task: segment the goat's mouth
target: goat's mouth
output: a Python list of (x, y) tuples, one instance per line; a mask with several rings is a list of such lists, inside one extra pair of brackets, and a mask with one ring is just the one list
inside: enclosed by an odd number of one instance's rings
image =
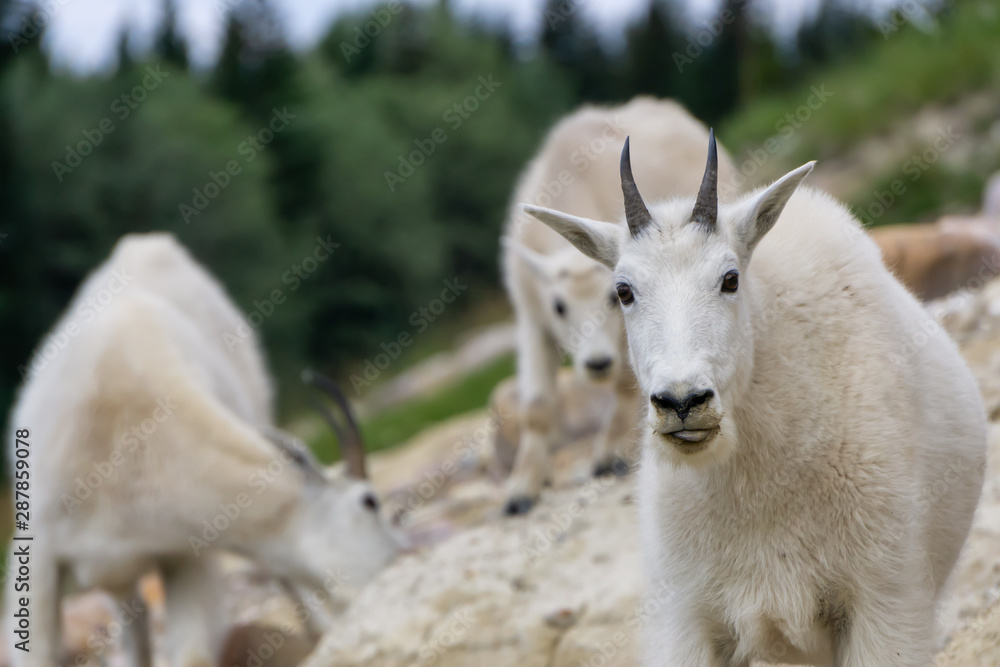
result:
[(610, 366), (601, 370), (586, 369), (586, 377), (593, 382), (602, 382), (608, 380), (612, 375), (612, 369)]
[(691, 454), (699, 452), (707, 448), (710, 443), (720, 431), (719, 425), (714, 427), (705, 429), (681, 429), (674, 431), (659, 434), (665, 441), (675, 446), (681, 451), (685, 453)]

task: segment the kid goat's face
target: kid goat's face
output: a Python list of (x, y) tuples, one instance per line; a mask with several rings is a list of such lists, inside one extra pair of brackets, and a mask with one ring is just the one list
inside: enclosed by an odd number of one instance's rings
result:
[(611, 268), (625, 321), (630, 358), (642, 391), (648, 396), (647, 418), (648, 440), (667, 461), (696, 465), (724, 459), (732, 442), (725, 435), (733, 432), (726, 422), (736, 394), (749, 377), (753, 353), (750, 311), (745, 273), (754, 247), (777, 219), (789, 197), (812, 168), (812, 162), (792, 172), (768, 188), (731, 205), (719, 207), (717, 199), (717, 159), (714, 136), (710, 135), (709, 156), (705, 176), (696, 200), (675, 200), (647, 209), (632, 179), (628, 140), (622, 153), (622, 178), (627, 226), (598, 222), (535, 207), (526, 207), (527, 211), (563, 235), (581, 251)]

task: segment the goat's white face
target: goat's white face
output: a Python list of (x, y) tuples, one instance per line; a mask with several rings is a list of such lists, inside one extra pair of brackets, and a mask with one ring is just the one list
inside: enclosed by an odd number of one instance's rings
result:
[(751, 329), (751, 282), (746, 274), (754, 247), (775, 223), (789, 197), (812, 168), (812, 163), (796, 169), (769, 187), (730, 205), (717, 206), (714, 182), (702, 188), (697, 200), (675, 200), (647, 209), (633, 186), (627, 143), (623, 156), (623, 186), (630, 215), (627, 226), (588, 220), (537, 207), (524, 209), (563, 235), (581, 251), (612, 269), (617, 294), (621, 300), (632, 363), (641, 389), (649, 396), (648, 421), (653, 454), (669, 462), (699, 465), (726, 459), (736, 439), (730, 415), (736, 398), (746, 389), (753, 363), (753, 333)]
[(611, 272), (603, 265), (589, 259), (572, 249), (550, 255), (544, 255), (530, 250), (514, 241), (507, 241), (508, 248), (519, 256), (538, 277), (537, 284), (543, 324), (552, 334), (559, 346), (572, 356), (575, 370), (580, 376), (599, 382), (616, 377), (624, 361), (621, 353), (624, 341), (624, 329), (617, 297), (614, 292)]
[(303, 585), (324, 588), (332, 595), (331, 585), (338, 587), (343, 585), (355, 590), (368, 582), (394, 558), (402, 546), (393, 533), (381, 510), (381, 505), (370, 483), (347, 476), (339, 464), (323, 471), (323, 479), (307, 479), (304, 490), (305, 498), (299, 510), (299, 528), (291, 533), (298, 544), (298, 551), (306, 566), (302, 571), (289, 575)]

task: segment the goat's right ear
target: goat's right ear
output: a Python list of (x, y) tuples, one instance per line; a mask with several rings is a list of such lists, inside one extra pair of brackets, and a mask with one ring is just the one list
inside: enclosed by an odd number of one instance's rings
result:
[(302, 469), (308, 481), (315, 482), (324, 482), (326, 478), (319, 464), (309, 449), (301, 440), (282, 430), (274, 427), (262, 429), (263, 435), (275, 445), (277, 449), (283, 452), (290, 457), (292, 461)]
[(542, 207), (523, 204), (522, 210), (556, 231), (579, 250), (589, 257), (613, 270), (617, 264), (626, 229), (624, 225), (593, 220), (579, 217)]

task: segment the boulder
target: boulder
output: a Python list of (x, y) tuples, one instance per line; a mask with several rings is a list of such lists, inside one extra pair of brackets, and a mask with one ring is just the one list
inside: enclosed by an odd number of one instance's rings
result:
[(941, 297), (961, 289), (979, 288), (988, 280), (1000, 274), (1000, 236), (990, 223), (976, 219), (946, 218), (936, 223), (890, 225), (873, 228), (870, 233), (881, 249), (885, 265), (920, 299), (929, 300)]

